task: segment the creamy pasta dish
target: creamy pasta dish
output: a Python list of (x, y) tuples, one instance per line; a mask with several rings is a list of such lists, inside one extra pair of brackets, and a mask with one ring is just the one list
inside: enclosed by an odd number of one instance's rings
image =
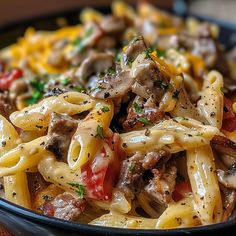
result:
[(162, 11), (145, 2), (139, 3), (136, 9), (119, 0), (112, 3), (112, 14), (105, 15), (91, 8), (84, 9), (80, 14), (80, 24), (68, 27), (63, 20), (63, 27), (55, 31), (35, 31), (32, 27), (14, 44), (0, 51), (0, 178), (2, 197), (11, 202), (44, 215), (81, 223), (113, 227), (143, 229), (163, 229), (198, 226), (217, 223), (236, 218), (236, 92), (236, 49), (226, 53), (217, 39), (219, 30), (216, 25), (189, 18), (185, 20)]

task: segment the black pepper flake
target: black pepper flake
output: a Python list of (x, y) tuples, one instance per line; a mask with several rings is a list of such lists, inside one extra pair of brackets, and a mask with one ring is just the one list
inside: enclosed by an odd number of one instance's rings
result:
[(16, 192), (13, 192), (12, 195), (14, 198), (16, 196)]
[(210, 115), (212, 117), (216, 116), (215, 115), (215, 112), (211, 112)]
[(0, 184), (0, 190), (4, 189), (4, 188), (3, 184)]
[(199, 216), (195, 215), (194, 214), (193, 219), (197, 219), (198, 217)]
[(149, 129), (146, 129), (145, 132), (145, 136), (149, 136), (151, 132)]
[(108, 98), (110, 95), (110, 93), (109, 92), (105, 92), (104, 94), (104, 98)]
[(6, 141), (2, 141), (1, 143), (2, 147), (5, 147), (6, 145)]
[(38, 125), (34, 126), (39, 129), (42, 129), (44, 127), (39, 125)]
[(125, 143), (123, 143), (122, 146), (123, 148), (127, 148), (127, 144)]

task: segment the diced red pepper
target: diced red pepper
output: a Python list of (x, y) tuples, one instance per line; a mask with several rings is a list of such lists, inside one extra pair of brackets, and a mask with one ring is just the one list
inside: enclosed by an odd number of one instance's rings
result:
[[(99, 200), (110, 200), (112, 196), (112, 190), (114, 182), (118, 175), (120, 166), (119, 159), (115, 156), (111, 161), (107, 155), (104, 147), (103, 147), (100, 154), (95, 157), (93, 163), (88, 163), (83, 166), (81, 172), (81, 179), (82, 183), (86, 186), (86, 194), (88, 198)], [(114, 155), (116, 155), (116, 149), (117, 151), (119, 138), (117, 134), (113, 134), (110, 138), (106, 139), (107, 142), (112, 151), (114, 151)], [(95, 169), (97, 170), (92, 169), (94, 161), (101, 164), (100, 168)]]
[(183, 199), (185, 197), (191, 192), (192, 192), (191, 186), (190, 183), (184, 181), (176, 184), (174, 192), (172, 193), (172, 197), (175, 202), (179, 201)]
[(14, 69), (16, 68), (12, 69), (9, 73), (3, 72), (1, 76), (0, 77), (0, 90), (5, 90), (9, 89), (10, 86), (13, 81), (23, 76), (23, 74), (22, 70), (18, 69)]

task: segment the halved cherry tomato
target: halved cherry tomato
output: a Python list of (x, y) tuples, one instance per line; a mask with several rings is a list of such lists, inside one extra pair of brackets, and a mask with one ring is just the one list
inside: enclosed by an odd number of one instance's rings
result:
[[(92, 163), (88, 163), (83, 166), (81, 170), (81, 181), (86, 187), (86, 194), (88, 198), (99, 200), (110, 200), (112, 196), (112, 188), (117, 177), (119, 172), (120, 164), (117, 155), (112, 160), (107, 157), (106, 151), (104, 147), (103, 147), (100, 154), (96, 155)], [(115, 150), (118, 144), (118, 136), (114, 134), (111, 138), (107, 139), (109, 147), (114, 151)], [(114, 152), (115, 156), (117, 152)]]
[(224, 109), (223, 118), (222, 129), (232, 132), (232, 131), (236, 130), (236, 114), (234, 113), (232, 105), (233, 105), (232, 101), (229, 99), (225, 97), (224, 98)]
[(13, 81), (23, 76), (23, 74), (22, 70), (18, 69), (12, 69), (9, 73), (3, 72), (1, 76), (0, 77), (0, 90), (5, 90), (9, 89), (10, 86)]
[(172, 197), (175, 202), (179, 201), (189, 194), (191, 192), (192, 192), (191, 186), (190, 183), (184, 181), (176, 184), (174, 192), (172, 193)]

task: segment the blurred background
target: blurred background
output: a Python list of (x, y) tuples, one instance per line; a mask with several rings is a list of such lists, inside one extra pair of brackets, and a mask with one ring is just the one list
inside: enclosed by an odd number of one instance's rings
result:
[[(101, 7), (107, 7), (111, 4), (111, 0), (0, 0), (0, 27), (7, 24), (15, 23), (21, 20), (25, 20), (34, 17), (45, 15), (52, 13), (56, 13), (73, 9), (73, 10), (88, 6)], [(207, 16), (211, 18), (216, 18), (236, 25), (236, 16), (235, 12), (236, 8), (236, 0), (169, 0), (148, 0), (159, 7), (169, 9), (173, 9), (177, 12), (181, 14), (188, 12), (194, 14), (198, 15)], [(135, 5), (137, 0), (128, 0), (124, 1)]]

